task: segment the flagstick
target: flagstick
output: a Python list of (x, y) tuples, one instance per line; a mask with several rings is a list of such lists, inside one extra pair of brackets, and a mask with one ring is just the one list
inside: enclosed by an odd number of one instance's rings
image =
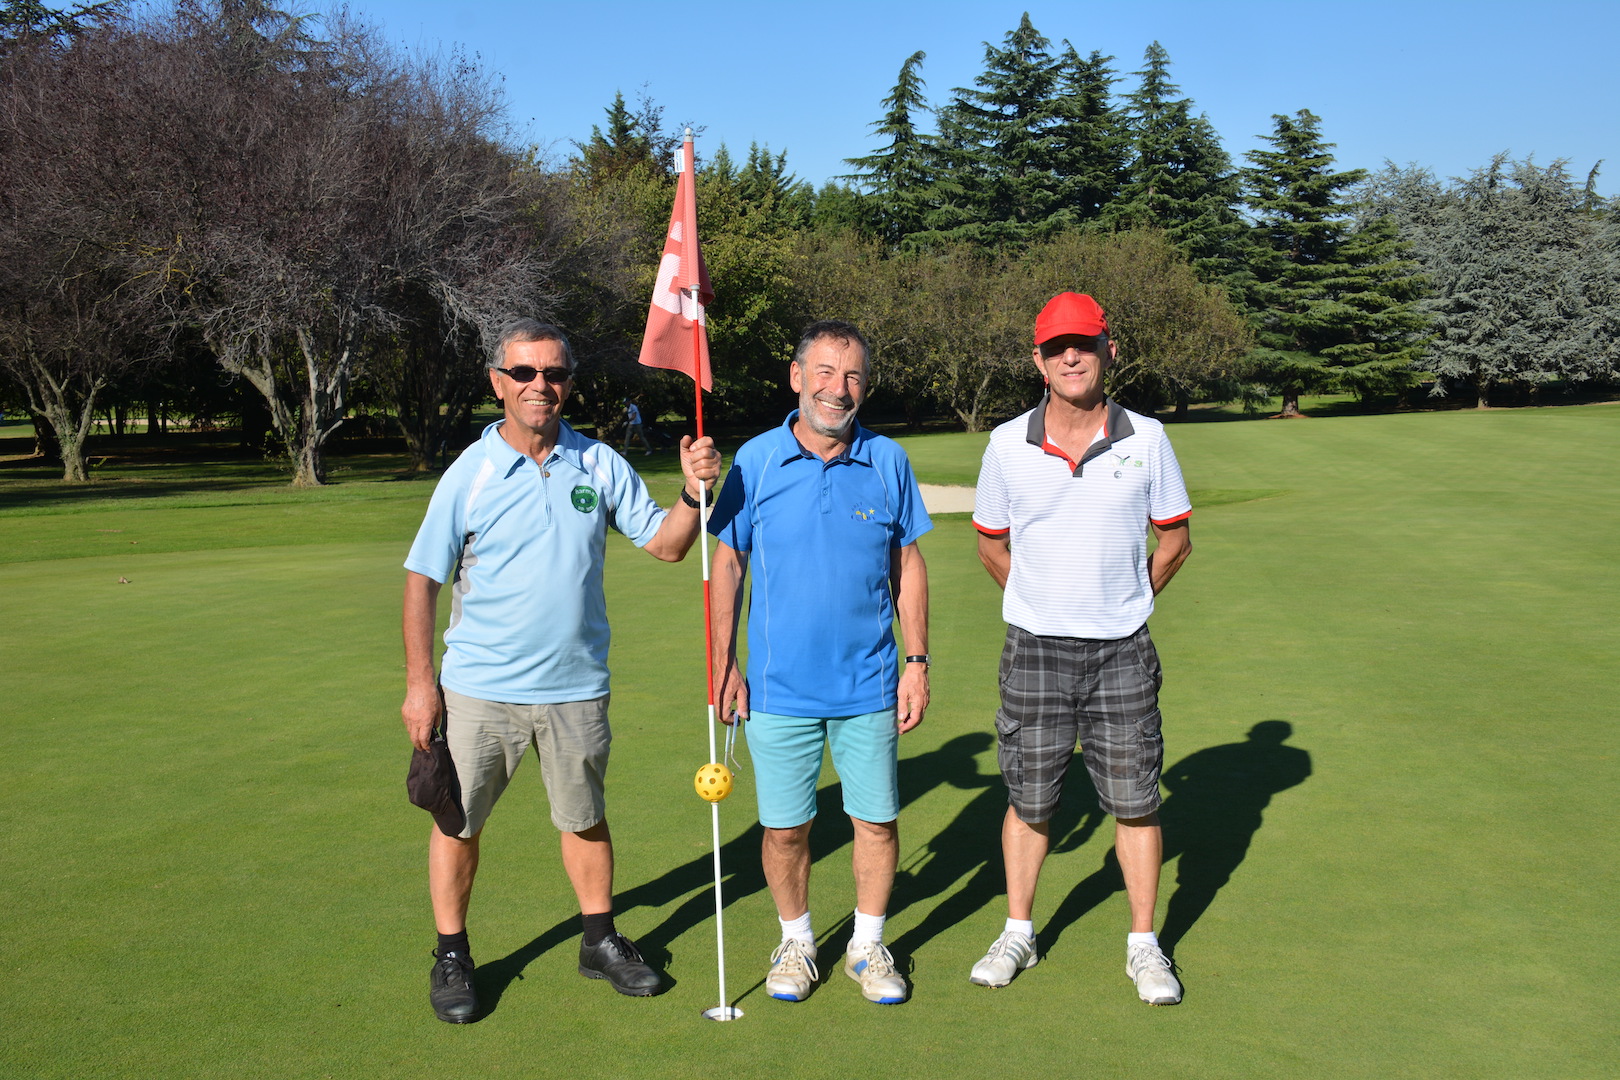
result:
[[(708, 736), (710, 763), (717, 763), (716, 724), (717, 703), (714, 676), (710, 568), (707, 524), (709, 515), (707, 491), (700, 495), (700, 528), (698, 540), (701, 547), (705, 640), (704, 662), (706, 671)], [(719, 1002), (716, 1008), (703, 1012), (704, 1017), (718, 1021), (727, 1021), (742, 1017), (742, 1010), (728, 1005), (725, 963), (720, 826), (719, 803), (711, 803), (711, 815), (716, 923)], [(694, 377), (696, 430), (698, 440), (704, 437), (702, 382), (700, 377)], [(700, 357), (702, 326), (693, 318), (693, 357), (695, 374), (701, 374)], [(698, 289), (694, 285), (692, 297), (696, 308)], [(686, 149), (689, 155), (691, 145), (689, 136)]]

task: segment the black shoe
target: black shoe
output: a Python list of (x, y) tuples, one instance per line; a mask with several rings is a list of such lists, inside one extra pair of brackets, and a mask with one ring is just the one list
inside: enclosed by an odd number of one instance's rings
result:
[(430, 1001), (437, 1016), (441, 1021), (460, 1024), (469, 1023), (476, 1019), (479, 1007), (474, 982), (474, 963), (470, 956), (454, 952), (440, 953), (435, 950), (436, 962), (430, 974)]
[(633, 996), (652, 996), (661, 989), (661, 978), (644, 961), (638, 949), (629, 939), (616, 932), (607, 936), (594, 946), (581, 945), (579, 957), (579, 973), (587, 978), (607, 980), (619, 994)]

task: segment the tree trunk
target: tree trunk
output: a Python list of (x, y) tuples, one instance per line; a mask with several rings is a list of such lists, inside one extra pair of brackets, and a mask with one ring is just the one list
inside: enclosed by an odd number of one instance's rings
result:
[(1292, 388), (1284, 390), (1282, 395), (1283, 401), (1280, 416), (1284, 418), (1293, 418), (1302, 416), (1299, 406), (1300, 390)]
[(1172, 422), (1186, 422), (1190, 415), (1190, 406), (1189, 395), (1184, 391), (1178, 391), (1176, 395), (1176, 402), (1172, 418)]
[(1487, 409), (1489, 406), (1489, 392), (1491, 384), (1488, 380), (1481, 380), (1477, 382), (1476, 393), (1476, 407), (1479, 409)]

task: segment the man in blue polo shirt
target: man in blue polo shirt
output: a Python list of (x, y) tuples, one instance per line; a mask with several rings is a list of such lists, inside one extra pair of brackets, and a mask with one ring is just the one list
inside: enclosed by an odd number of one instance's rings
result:
[[(765, 989), (776, 999), (801, 1002), (819, 976), (809, 902), (809, 837), (824, 746), (829, 744), (854, 829), (853, 858), (857, 905), (844, 969), (871, 1002), (903, 1003), (908, 990), (881, 938), (898, 858), (897, 736), (920, 723), (928, 703), (927, 578), (917, 539), (932, 528), (908, 460), (898, 445), (861, 427), (854, 418), (869, 386), (868, 346), (850, 323), (823, 320), (804, 330), (788, 374), (801, 406), (780, 426), (740, 447), (711, 517), (711, 530), (719, 539), (711, 574), (716, 681), (725, 722), (744, 720), (764, 833), (761, 859), (782, 927), (782, 942), (773, 954)], [(749, 564), (755, 568), (749, 611), (747, 678), (737, 667), (736, 628)], [(891, 625), (898, 615), (907, 656), (902, 667)]]
[[(432, 829), (429, 856), (430, 892), (439, 941), (430, 980), (430, 1001), (441, 1020), (467, 1024), (479, 1014), (465, 924), (484, 823), (531, 743), (536, 748), (567, 875), (579, 901), (584, 927), (578, 970), (631, 996), (657, 993), (661, 979), (614, 925), (612, 908), (613, 848), (605, 813), (604, 778), (609, 756), (609, 633), (602, 579), (606, 532), (609, 526), (661, 561), (680, 561), (699, 534), (699, 501), (718, 476), (720, 461), (710, 439), (683, 438), (679, 452), (686, 486), (669, 512), (659, 509), (630, 465), (609, 447), (577, 434), (560, 416), (573, 384), (573, 359), (566, 339), (556, 327), (523, 318), (507, 324), (491, 353), (490, 380), (505, 414), (444, 473), (407, 559), (403, 625), (408, 689), (401, 713), (413, 746), (427, 748), (444, 709), (446, 737), (460, 783), (465, 825), (457, 836)], [(438, 594), (443, 582), (452, 581), (451, 614), (440, 676), (435, 679), (433, 637)]]

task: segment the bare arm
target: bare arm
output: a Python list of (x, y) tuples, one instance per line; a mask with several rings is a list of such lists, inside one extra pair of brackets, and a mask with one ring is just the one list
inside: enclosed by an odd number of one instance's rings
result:
[[(655, 534), (643, 549), (661, 561), (677, 562), (682, 560), (697, 538), (700, 527), (700, 511), (678, 496)], [(683, 436), (679, 447), (686, 494), (695, 502), (701, 502), (705, 492), (719, 476), (720, 458), (710, 437), (695, 441), (689, 436)]]
[(1148, 571), (1153, 592), (1156, 596), (1165, 588), (1187, 558), (1191, 550), (1189, 520), (1185, 518), (1164, 526), (1150, 522), (1150, 527), (1157, 545), (1149, 560)]
[(745, 678), (737, 667), (736, 642), (738, 621), (747, 569), (747, 553), (737, 551), (723, 542), (718, 542), (711, 563), (710, 592), (714, 682), (718, 712), (723, 722), (729, 724), (736, 719), (747, 720), (749, 713), (748, 689)]
[(1000, 588), (1005, 589), (1010, 569), (1010, 536), (990, 537), (980, 532), (978, 536), (978, 555), (987, 571)]
[[(901, 629), (903, 655), (927, 654), (928, 650), (928, 586), (926, 565), (917, 542), (891, 551), (891, 584)], [(900, 733), (909, 731), (921, 722), (930, 699), (927, 663), (905, 664), (899, 683), (897, 715)]]
[(435, 627), (437, 598), (441, 587), (440, 583), (413, 571), (407, 571), (403, 607), (403, 634), (406, 664), (407, 692), (401, 711), (404, 724), (413, 746), (419, 749), (427, 749), (440, 714), (440, 701), (434, 665), (433, 631)]

